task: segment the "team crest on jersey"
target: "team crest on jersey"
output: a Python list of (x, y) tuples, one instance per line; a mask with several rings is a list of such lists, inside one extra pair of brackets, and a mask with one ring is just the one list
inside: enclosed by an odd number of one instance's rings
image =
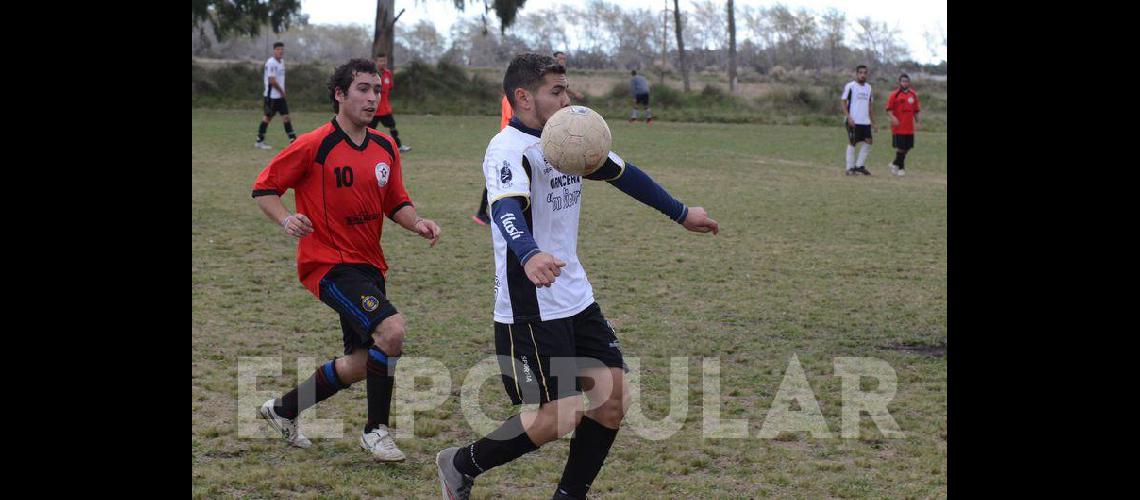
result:
[(362, 307), (368, 312), (374, 312), (379, 306), (379, 302), (377, 298), (372, 296), (362, 296), (361, 299)]
[(913, 104), (914, 102), (914, 98), (912, 97), (908, 97), (908, 101), (906, 101), (910, 104)]
[(504, 159), (500, 173), (500, 184), (504, 186), (510, 186), (512, 182), (513, 176), (510, 168), (510, 164)]
[(390, 169), (388, 165), (384, 162), (379, 162), (375, 167), (375, 175), (379, 185), (381, 188), (385, 187), (388, 182), (390, 173)]

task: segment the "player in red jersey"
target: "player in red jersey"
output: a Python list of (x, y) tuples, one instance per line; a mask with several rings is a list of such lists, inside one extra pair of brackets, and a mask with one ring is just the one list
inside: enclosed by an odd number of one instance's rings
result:
[[(298, 138), (269, 163), (253, 183), (253, 195), (262, 211), (292, 236), (298, 238), (297, 267), (300, 280), (313, 295), (340, 314), (345, 355), (322, 365), (310, 378), (279, 398), (266, 401), (258, 413), (280, 432), (290, 445), (306, 448), (312, 444), (296, 429), (298, 413), (363, 379), (367, 385), (367, 421), (359, 444), (378, 461), (401, 461), (406, 459), (389, 434), (388, 421), (396, 362), (402, 351), (406, 322), (385, 294), (385, 273), (388, 268), (380, 243), (384, 217), (436, 244), (442, 231), (435, 222), (419, 217), (403, 184), (400, 155), (391, 138), (366, 128), (379, 103), (382, 84), (375, 64), (365, 59), (354, 59), (336, 69), (327, 84), (336, 116), (328, 123)], [(287, 189), (294, 189), (297, 211), (292, 215), (280, 199)]]
[(382, 124), (389, 129), (391, 137), (395, 139), (399, 151), (404, 152), (411, 151), (411, 146), (402, 145), (392, 112), (390, 97), (394, 84), (392, 72), (387, 67), (387, 61), (386, 54), (381, 53), (376, 56), (375, 60), (381, 79), (382, 89), (380, 102), (375, 111), (369, 127), (378, 130), (377, 125)]
[(896, 149), (896, 157), (889, 166), (892, 173), (899, 176), (905, 175), (905, 158), (908, 151), (914, 147), (914, 132), (920, 125), (920, 102), (917, 95), (910, 86), (909, 76), (904, 73), (898, 79), (899, 87), (890, 94), (887, 100), (886, 109), (891, 120), (892, 136), (892, 144)]

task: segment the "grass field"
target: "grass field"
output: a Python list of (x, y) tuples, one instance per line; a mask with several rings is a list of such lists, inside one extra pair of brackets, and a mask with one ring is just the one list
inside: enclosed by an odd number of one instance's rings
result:
[[(646, 170), (683, 202), (706, 208), (721, 224), (720, 236), (693, 234), (607, 185), (586, 183), (578, 250), (604, 312), (617, 331), (626, 356), (641, 358), (641, 408), (653, 420), (669, 413), (669, 357), (688, 357), (688, 412), (683, 429), (669, 439), (652, 441), (623, 430), (590, 494), (596, 498), (946, 497), (946, 294), (947, 252), (946, 134), (919, 132), (904, 178), (890, 176), (885, 166), (893, 157), (888, 130), (876, 130), (877, 143), (867, 164), (874, 177), (844, 177), (842, 171), (845, 132), (842, 128), (666, 123), (649, 127), (613, 121), (614, 151)], [(262, 398), (239, 398), (239, 358), (268, 356), (284, 366), (280, 375), (258, 377), (256, 390), (280, 393), (297, 382), (297, 357), (321, 362), (342, 353), (336, 314), (305, 291), (295, 278), (294, 241), (261, 215), (250, 195), (250, 184), (274, 153), (252, 148), (258, 112), (192, 110), (192, 494), (196, 497), (439, 497), (433, 458), (437, 450), (477, 438), (460, 411), (459, 389), (469, 369), (494, 351), (491, 321), (493, 266), (488, 230), (469, 221), (481, 191), (480, 161), (499, 119), (486, 117), (397, 116), (402, 139), (415, 149), (404, 155), (405, 181), (421, 215), (439, 221), (445, 234), (437, 247), (388, 223), (382, 243), (391, 266), (387, 292), (409, 321), (405, 356), (434, 357), (449, 369), (452, 384), (449, 398), (438, 408), (415, 414), (415, 438), (397, 440), (409, 459), (401, 465), (375, 465), (355, 443), (364, 422), (365, 389), (363, 381), (316, 407), (317, 418), (343, 420), (343, 438), (314, 440), (311, 450), (288, 449), (280, 441), (239, 436)], [(897, 393), (888, 408), (906, 436), (888, 439), (863, 415), (858, 438), (840, 439), (841, 387), (832, 359), (846, 356), (879, 358), (897, 373)], [(569, 441), (561, 440), (477, 479), (473, 498), (549, 498), (563, 468)], [(807, 433), (783, 434), (772, 440), (757, 437), (794, 354), (801, 363), (833, 438), (815, 438)], [(702, 438), (702, 358), (720, 358), (721, 418), (748, 419), (748, 439)], [(495, 419), (512, 414), (499, 380), (492, 379), (483, 388), (484, 413)], [(330, 118), (324, 113), (295, 113), (297, 131), (309, 131)], [(266, 141), (278, 147), (286, 143), (279, 119), (274, 121)], [(403, 412), (398, 389), (393, 414)]]

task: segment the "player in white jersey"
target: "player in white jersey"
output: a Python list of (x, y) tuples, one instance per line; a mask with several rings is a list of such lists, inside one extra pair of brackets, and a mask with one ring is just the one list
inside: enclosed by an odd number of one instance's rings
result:
[[(841, 97), (843, 111), (846, 118), (846, 122), (849, 144), (846, 150), (846, 175), (872, 175), (864, 166), (873, 141), (872, 131), (874, 127), (871, 104), (873, 99), (871, 85), (867, 83), (868, 69), (864, 64), (856, 67), (856, 80), (846, 84)], [(860, 142), (864, 143), (860, 148), (856, 159), (855, 145)]]
[[(496, 277), (494, 314), (496, 347), (504, 386), (513, 404), (539, 404), (537, 411), (525, 411), (506, 420), (498, 430), (466, 446), (445, 449), (436, 456), (443, 497), (450, 500), (468, 498), (475, 477), (573, 431), (568, 460), (553, 498), (583, 498), (600, 470), (628, 406), (629, 392), (619, 342), (594, 299), (593, 290), (576, 253), (576, 248), (583, 183), (587, 180), (608, 182), (635, 199), (658, 210), (694, 233), (719, 232), (718, 224), (700, 207), (686, 207), (639, 169), (611, 152), (603, 167), (585, 177), (562, 174), (549, 165), (543, 156), (539, 136), (549, 116), (570, 104), (564, 67), (548, 56), (521, 53), (511, 61), (502, 84), (514, 112), (508, 126), (489, 142), (483, 166), (492, 214)], [(588, 411), (582, 412), (582, 390), (590, 402)]]
[(259, 126), (257, 140), (254, 146), (260, 149), (271, 149), (264, 141), (265, 133), (274, 114), (281, 113), (285, 129), (291, 144), (297, 137), (292, 126), (288, 108), (285, 98), (285, 67), (283, 62), (284, 48), (284, 42), (275, 42), (273, 46), (273, 56), (268, 59), (265, 64), (263, 78), (264, 89), (263, 94), (263, 118)]

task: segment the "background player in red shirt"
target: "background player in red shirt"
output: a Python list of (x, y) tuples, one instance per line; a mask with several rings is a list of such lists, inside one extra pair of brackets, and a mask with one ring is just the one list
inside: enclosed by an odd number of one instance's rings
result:
[(918, 96), (910, 87), (909, 76), (904, 73), (898, 79), (899, 87), (890, 94), (887, 100), (886, 109), (891, 120), (892, 136), (892, 144), (896, 151), (896, 156), (894, 160), (889, 166), (892, 173), (899, 176), (905, 175), (905, 158), (908, 151), (914, 147), (914, 132), (920, 125), (919, 115), (920, 111), (920, 104)]
[(386, 54), (380, 53), (375, 58), (376, 66), (381, 77), (382, 85), (381, 99), (369, 126), (370, 128), (377, 129), (377, 124), (382, 124), (389, 129), (391, 137), (395, 139), (397, 145), (400, 152), (406, 152), (411, 150), (411, 147), (403, 145), (399, 137), (392, 111), (390, 100), (391, 93), (394, 86), (394, 82), (392, 73), (387, 67), (387, 61)]
[[(287, 234), (298, 238), (297, 263), (299, 278), (308, 290), (340, 314), (345, 355), (323, 365), (307, 380), (279, 398), (266, 401), (258, 413), (280, 432), (290, 445), (306, 448), (312, 444), (297, 430), (296, 417), (302, 411), (363, 379), (367, 385), (367, 422), (359, 442), (378, 461), (400, 461), (406, 458), (393, 441), (387, 426), (397, 357), (401, 356), (406, 322), (385, 294), (384, 272), (388, 269), (380, 243), (384, 217), (431, 241), (433, 247), (442, 232), (435, 222), (419, 217), (403, 184), (400, 156), (389, 137), (366, 128), (380, 99), (381, 81), (375, 65), (367, 59), (354, 59), (336, 69), (327, 84), (336, 115), (328, 124), (302, 136), (275, 157), (253, 183), (253, 195), (264, 214), (282, 226)], [(279, 197), (289, 188), (295, 191), (297, 212), (291, 215)]]

